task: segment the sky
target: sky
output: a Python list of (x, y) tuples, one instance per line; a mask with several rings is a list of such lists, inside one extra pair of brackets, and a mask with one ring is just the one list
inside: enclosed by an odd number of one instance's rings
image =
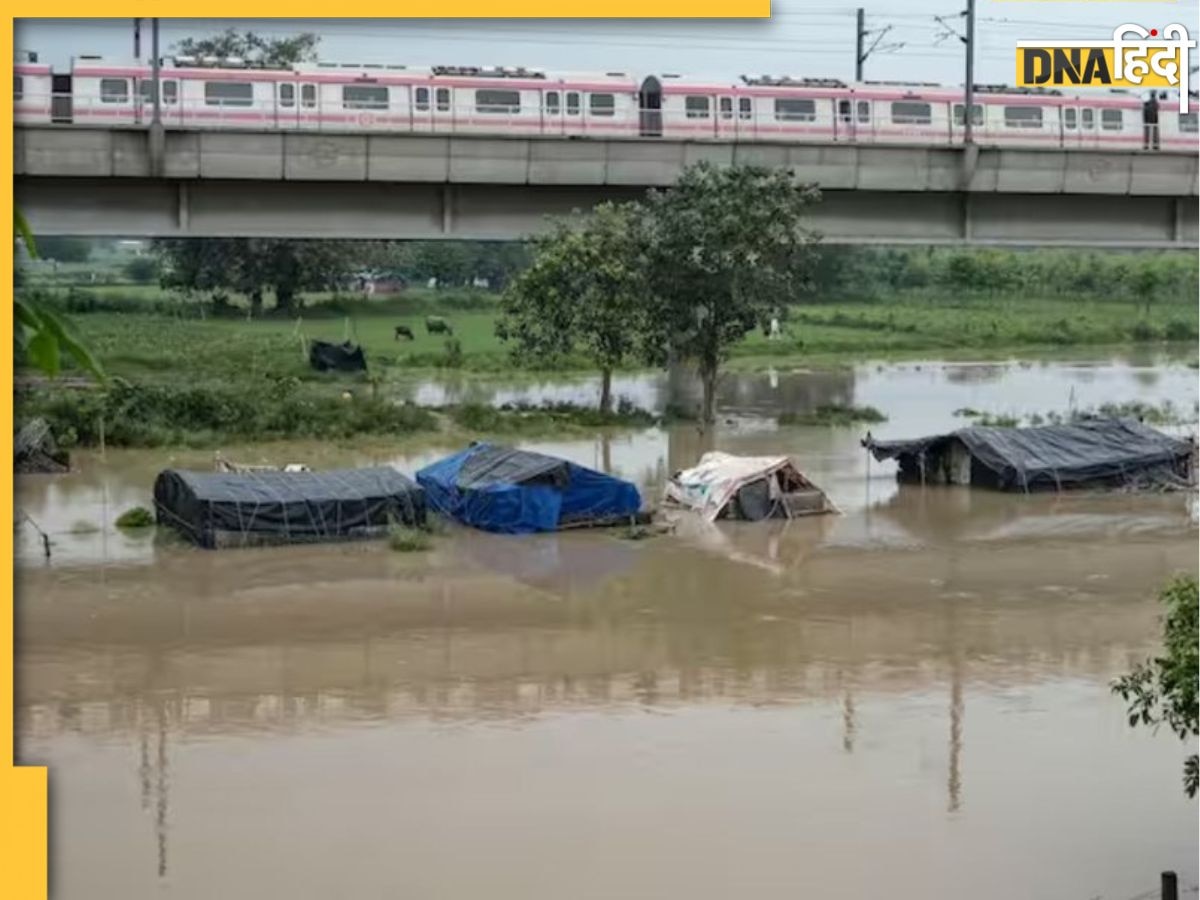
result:
[[(639, 77), (655, 72), (733, 78), (743, 74), (776, 74), (853, 79), (857, 5), (865, 8), (868, 47), (885, 28), (863, 71), (866, 79), (918, 81), (960, 84), (964, 81), (964, 45), (949, 29), (962, 30), (964, 0), (850, 0), (775, 0), (771, 20), (495, 20), (313, 19), (162, 19), (161, 42), (165, 55), (180, 38), (208, 35), (232, 26), (275, 37), (310, 31), (320, 35), (319, 53), (322, 60), (340, 62), (522, 66), (559, 71), (621, 71)], [(977, 83), (1012, 83), (1017, 40), (1056, 39), (1108, 39), (1116, 26), (1130, 21), (1148, 28), (1179, 22), (1195, 37), (1200, 35), (1200, 9), (1194, 1), (1132, 0), (977, 0)], [(17, 19), (16, 46), (65, 71), (74, 55), (94, 54), (123, 60), (133, 58), (132, 19)], [(143, 27), (143, 54), (149, 58), (149, 25)]]

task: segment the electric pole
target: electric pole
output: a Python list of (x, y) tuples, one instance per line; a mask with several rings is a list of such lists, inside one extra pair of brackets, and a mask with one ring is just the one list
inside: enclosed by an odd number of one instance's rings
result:
[(966, 48), (965, 77), (964, 144), (969, 146), (973, 141), (973, 111), (974, 89), (975, 13), (975, 0), (967, 0), (965, 50)]
[(856, 36), (856, 55), (855, 82), (861, 82), (863, 69), (864, 56), (863, 49), (865, 33), (864, 28), (864, 9), (860, 6), (857, 10), (856, 21), (857, 21)]
[(152, 99), (153, 103), (152, 119), (149, 132), (149, 145), (151, 166), (153, 175), (162, 176), (165, 145), (165, 136), (161, 116), (161, 85), (159, 31), (159, 18), (151, 18), (152, 79), (153, 89)]
[(135, 60), (141, 61), (141, 18), (133, 18), (133, 51)]
[[(897, 50), (904, 46), (904, 42), (897, 42), (880, 46), (880, 42), (887, 33), (893, 29), (891, 24), (877, 30), (866, 30), (865, 25), (865, 11), (860, 6), (856, 13), (856, 51), (855, 80), (859, 82), (863, 81), (863, 64), (874, 51), (887, 52)], [(872, 34), (876, 36), (869, 47), (864, 47), (866, 37)]]

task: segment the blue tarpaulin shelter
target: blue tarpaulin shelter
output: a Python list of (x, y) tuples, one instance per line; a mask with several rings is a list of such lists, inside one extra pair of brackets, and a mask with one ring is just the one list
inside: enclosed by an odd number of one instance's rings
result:
[(463, 523), (489, 531), (514, 534), (551, 531), (566, 527), (619, 522), (638, 513), (641, 502), (637, 488), (631, 483), (555, 457), (486, 443), (477, 443), (456, 454), (425, 467), (416, 474), (417, 482), (424, 488), (428, 506)]

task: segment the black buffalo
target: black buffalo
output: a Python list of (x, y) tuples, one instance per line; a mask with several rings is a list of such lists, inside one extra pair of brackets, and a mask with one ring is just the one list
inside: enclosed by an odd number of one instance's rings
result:
[(394, 339), (398, 341), (402, 337), (413, 341), (415, 338), (414, 334), (410, 327), (403, 325), (396, 325), (394, 331)]
[(453, 330), (449, 322), (440, 317), (428, 316), (425, 322), (428, 334), (444, 333), (453, 335)]

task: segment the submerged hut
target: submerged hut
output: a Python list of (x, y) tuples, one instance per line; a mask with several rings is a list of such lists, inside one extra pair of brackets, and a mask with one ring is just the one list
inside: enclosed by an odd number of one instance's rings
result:
[(1194, 482), (1195, 442), (1170, 436), (1131, 419), (1097, 419), (1073, 423), (1024, 428), (970, 426), (950, 433), (910, 440), (878, 441), (868, 435), (863, 444), (877, 460), (896, 459), (899, 480), (907, 482), (980, 486), (1003, 490), (1058, 490), (1076, 488), (1140, 487), (1159, 488), (1185, 485)]
[(431, 507), (463, 523), (488, 531), (514, 534), (553, 531), (566, 528), (619, 524), (639, 515), (641, 498), (635, 485), (557, 457), (486, 443), (474, 443), (465, 450), (425, 467), (415, 475)]
[(425, 521), (425, 501), (421, 487), (391, 467), (313, 472), (259, 471), (234, 473), (167, 470), (160, 473), (153, 487), (157, 522), (172, 527), (189, 540), (205, 548), (335, 540), (382, 536), (392, 524), (423, 525)]
[(703, 455), (695, 467), (677, 473), (666, 483), (665, 502), (698, 511), (708, 522), (720, 518), (755, 520), (769, 518), (790, 518), (838, 511), (824, 492), (806, 477), (789, 457), (745, 457), (714, 451)]

